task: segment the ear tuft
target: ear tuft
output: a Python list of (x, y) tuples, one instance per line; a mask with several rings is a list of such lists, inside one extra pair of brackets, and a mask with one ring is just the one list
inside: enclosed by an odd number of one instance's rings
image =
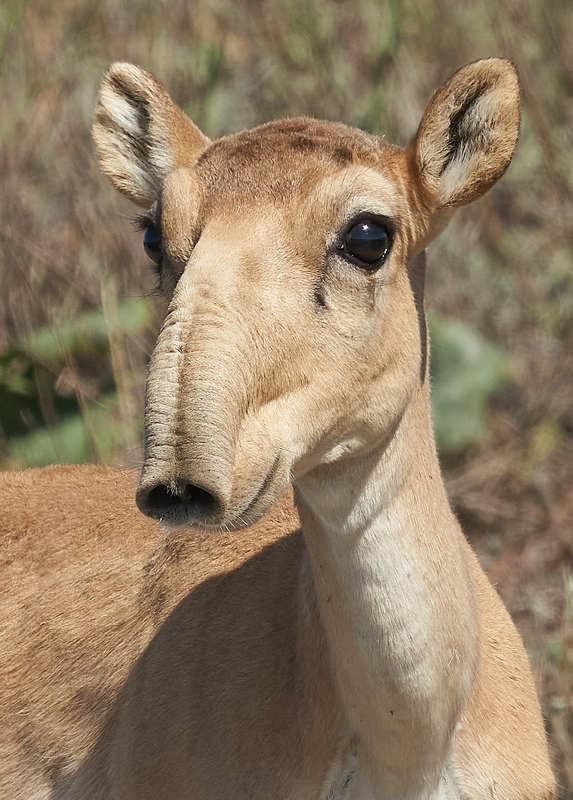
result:
[(515, 66), (505, 59), (492, 58), (475, 62), (462, 68), (434, 94), (425, 112), (414, 143), (416, 166), (423, 188), (432, 195), (438, 206), (453, 206), (468, 203), (484, 193), (499, 179), (510, 163), (518, 139), (519, 127), (519, 84)]
[(209, 141), (172, 100), (163, 86), (148, 72), (133, 64), (117, 62), (110, 66), (102, 81), (93, 128), (93, 135), (102, 171), (108, 176), (115, 187), (139, 205), (148, 206), (153, 203), (167, 174), (177, 167), (193, 163)]

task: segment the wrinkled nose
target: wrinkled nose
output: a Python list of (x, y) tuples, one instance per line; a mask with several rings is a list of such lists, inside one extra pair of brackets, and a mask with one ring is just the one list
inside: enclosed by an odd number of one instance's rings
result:
[(223, 502), (214, 493), (199, 485), (182, 480), (172, 480), (164, 483), (160, 482), (150, 486), (140, 487), (136, 495), (136, 501), (140, 510), (148, 516), (174, 525), (197, 522), (207, 522), (216, 518), (223, 513)]
[(247, 401), (248, 387), (240, 369), (243, 341), (236, 329), (236, 321), (219, 286), (205, 275), (197, 277), (194, 270), (182, 275), (152, 355), (147, 383), (145, 417), (145, 457), (136, 499), (139, 509), (148, 516), (173, 525), (203, 524), (217, 526), (228, 511), (232, 493), (236, 441)]

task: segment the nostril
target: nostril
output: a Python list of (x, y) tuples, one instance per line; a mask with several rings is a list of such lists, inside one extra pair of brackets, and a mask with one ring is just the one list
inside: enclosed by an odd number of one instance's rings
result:
[(205, 517), (210, 516), (217, 511), (219, 505), (215, 496), (205, 489), (192, 483), (175, 481), (165, 484), (159, 484), (140, 496), (139, 501), (140, 509), (149, 516), (156, 517), (162, 517), (167, 516), (177, 518), (191, 516)]
[(202, 510), (206, 513), (213, 511), (217, 505), (217, 500), (212, 494), (203, 488), (193, 484), (187, 483), (184, 485), (181, 497), (182, 502), (195, 505), (198, 509)]

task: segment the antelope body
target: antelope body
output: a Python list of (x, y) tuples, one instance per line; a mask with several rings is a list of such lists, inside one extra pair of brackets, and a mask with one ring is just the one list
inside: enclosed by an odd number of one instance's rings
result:
[(133, 474), (96, 467), (59, 467), (0, 476), (3, 540), (0, 763), (0, 797), (64, 800), (279, 800), (373, 800), (381, 798), (551, 798), (554, 788), (543, 725), (527, 658), (520, 637), (459, 528), (445, 495), (431, 427), (426, 329), (423, 309), (424, 247), (444, 227), (454, 208), (482, 195), (504, 173), (516, 145), (519, 121), (517, 77), (508, 61), (489, 59), (463, 67), (431, 99), (412, 145), (402, 150), (347, 126), (308, 119), (283, 120), (210, 143), (149, 73), (129, 64), (113, 64), (103, 81), (94, 130), (101, 166), (114, 185), (145, 209), (146, 249), (157, 263), (168, 310), (150, 365), (147, 393), (145, 463), (137, 486)]

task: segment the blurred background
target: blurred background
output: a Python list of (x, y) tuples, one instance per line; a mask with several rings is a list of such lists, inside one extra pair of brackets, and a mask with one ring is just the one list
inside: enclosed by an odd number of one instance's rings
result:
[(128, 467), (139, 465), (145, 365), (157, 324), (154, 308), (154, 278), (131, 220), (135, 211), (98, 174), (89, 133), (98, 81), (111, 60), (131, 60), (153, 71), (211, 138), (280, 116), (304, 114), (351, 123), (405, 144), (414, 133), (430, 92), (464, 62), (490, 55), (508, 56), (518, 65), (523, 87), (523, 121), (518, 154), (501, 184), (476, 205), (460, 212), (444, 235), (430, 247), (427, 302), (431, 326), (436, 431), (451, 498), (469, 536), (522, 631), (535, 668), (564, 797), (573, 798), (573, 274), (571, 259), (573, 204), (573, 10), (569, 0), (462, 3), (451, 0), (207, 0), (183, 1), (2, 0), (0, 7), (0, 159), (2, 182), (0, 229), (0, 469), (95, 460)]

